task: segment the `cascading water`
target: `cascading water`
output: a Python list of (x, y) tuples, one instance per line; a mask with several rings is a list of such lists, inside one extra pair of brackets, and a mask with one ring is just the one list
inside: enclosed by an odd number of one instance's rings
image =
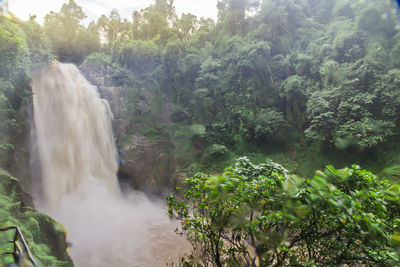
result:
[(107, 102), (100, 98), (95, 87), (89, 84), (74, 65), (57, 63), (36, 75), (33, 80), (34, 119), (36, 142), (40, 164), (43, 189), (42, 202), (39, 202), (39, 208), (64, 224), (69, 232), (72, 244), (71, 253), (75, 266), (164, 266), (166, 262), (173, 262), (187, 250), (187, 244), (173, 233), (173, 226), (161, 207), (163, 204), (150, 201), (144, 195), (137, 192), (126, 196), (121, 196), (116, 175), (118, 165), (111, 125), (111, 113)]
[(33, 83), (34, 117), (36, 129), (39, 155), (42, 169), (43, 187), (45, 202), (52, 205), (58, 204), (62, 197), (78, 189), (81, 183), (90, 182), (96, 179), (103, 181), (108, 191), (116, 195), (118, 194), (118, 189), (116, 173), (118, 167), (116, 157), (117, 153), (115, 148), (110, 120), (108, 103), (99, 97), (95, 87), (89, 84), (74, 65), (59, 64), (49, 68), (43, 73), (34, 77)]

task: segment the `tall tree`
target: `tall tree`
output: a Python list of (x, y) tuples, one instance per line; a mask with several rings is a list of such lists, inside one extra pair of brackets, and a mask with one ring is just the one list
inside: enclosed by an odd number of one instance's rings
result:
[(232, 34), (242, 33), (245, 27), (246, 15), (246, 11), (259, 7), (259, 0), (227, 0), (223, 1), (219, 1), (217, 6), (219, 10), (219, 18), (224, 24), (225, 28)]
[(104, 15), (101, 16), (98, 21), (97, 24), (99, 28), (105, 36), (109, 45), (112, 46), (117, 39), (121, 34), (124, 31), (129, 29), (129, 24), (126, 20), (122, 20), (122, 18), (119, 13), (116, 9), (113, 9), (108, 17)]
[(136, 11), (133, 16), (134, 21), (133, 23), (134, 37), (145, 40), (152, 40), (160, 44), (165, 45), (168, 41), (172, 35), (171, 26), (169, 22), (166, 14), (160, 8), (155, 5), (152, 5), (140, 11), (140, 13)]
[(171, 24), (175, 23), (177, 19), (177, 17), (174, 4), (174, 0), (155, 0), (155, 7), (156, 11), (160, 12), (169, 22)]
[[(58, 56), (59, 60), (77, 63), (81, 63), (86, 55), (96, 51), (100, 45), (91, 46), (93, 40), (89, 40), (86, 38), (81, 38), (87, 34), (81, 34), (87, 30), (80, 23), (86, 16), (80, 6), (73, 0), (69, 0), (68, 3), (64, 4), (58, 13), (52, 11), (47, 15), (45, 17), (44, 24), (45, 32), (49, 39), (50, 40), (53, 52)], [(99, 38), (95, 38), (100, 44)], [(93, 49), (86, 49), (91, 47)], [(91, 31), (94, 29), (88, 29)]]
[(192, 14), (188, 13), (189, 14), (183, 14), (177, 23), (177, 25), (184, 41), (189, 42), (197, 28), (199, 23), (196, 16)]

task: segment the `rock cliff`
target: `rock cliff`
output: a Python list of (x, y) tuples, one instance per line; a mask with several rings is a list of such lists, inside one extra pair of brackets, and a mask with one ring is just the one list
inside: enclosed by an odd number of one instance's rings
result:
[[(113, 125), (116, 141), (119, 147), (120, 161), (120, 169), (118, 175), (121, 182), (130, 184), (133, 189), (142, 191), (153, 194), (160, 195), (165, 190), (174, 187), (176, 183), (175, 164), (173, 153), (173, 146), (170, 141), (158, 138), (150, 138), (142, 134), (130, 134), (127, 132), (136, 132), (142, 125), (131, 125), (123, 112), (124, 108), (127, 105), (126, 100), (127, 89), (123, 87), (119, 87), (113, 86), (112, 78), (110, 74), (111, 70), (108, 66), (99, 66), (92, 64), (84, 64), (79, 67), (87, 79), (98, 88), (100, 95), (109, 102), (111, 110), (113, 114)], [(147, 105), (146, 100), (140, 105)], [(169, 115), (165, 115), (165, 120), (168, 120)]]

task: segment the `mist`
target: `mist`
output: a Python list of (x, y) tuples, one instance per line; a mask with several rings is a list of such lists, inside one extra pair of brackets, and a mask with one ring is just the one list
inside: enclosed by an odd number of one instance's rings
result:
[(162, 200), (151, 200), (143, 193), (135, 191), (125, 193), (123, 197), (116, 197), (110, 194), (100, 182), (96, 181), (82, 185), (77, 192), (64, 197), (59, 206), (55, 209), (46, 210), (44, 206), (42, 211), (49, 214), (64, 225), (68, 231), (71, 245), (70, 253), (76, 266), (163, 266), (167, 263), (177, 263), (180, 257), (185, 254), (190, 246), (186, 241), (175, 234), (174, 229), (178, 226), (168, 219)]

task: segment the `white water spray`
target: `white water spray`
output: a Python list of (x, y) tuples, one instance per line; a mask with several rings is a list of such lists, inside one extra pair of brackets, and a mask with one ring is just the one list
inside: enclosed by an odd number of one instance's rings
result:
[(98, 179), (104, 182), (106, 188), (114, 195), (118, 195), (118, 187), (116, 174), (118, 166), (116, 158), (117, 154), (114, 143), (110, 119), (108, 103), (100, 98), (95, 87), (89, 84), (74, 65), (58, 64), (56, 66), (50, 67), (40, 75), (35, 76), (33, 82), (34, 117), (38, 142), (38, 148), (42, 170), (44, 196), (46, 204), (57, 205), (62, 197), (77, 190), (82, 183), (89, 182)]
[(40, 205), (41, 209), (65, 225), (69, 232), (72, 244), (71, 253), (75, 266), (165, 266), (166, 262), (176, 261), (187, 249), (187, 244), (173, 233), (173, 226), (162, 208), (162, 204), (153, 202), (140, 193), (133, 193), (128, 197), (121, 196), (116, 175), (118, 165), (111, 125), (111, 113), (107, 101), (101, 100), (95, 87), (91, 86), (74, 65), (59, 63), (44, 70), (33, 78), (34, 119), (37, 139), (37, 147), (40, 161), (44, 200)]

